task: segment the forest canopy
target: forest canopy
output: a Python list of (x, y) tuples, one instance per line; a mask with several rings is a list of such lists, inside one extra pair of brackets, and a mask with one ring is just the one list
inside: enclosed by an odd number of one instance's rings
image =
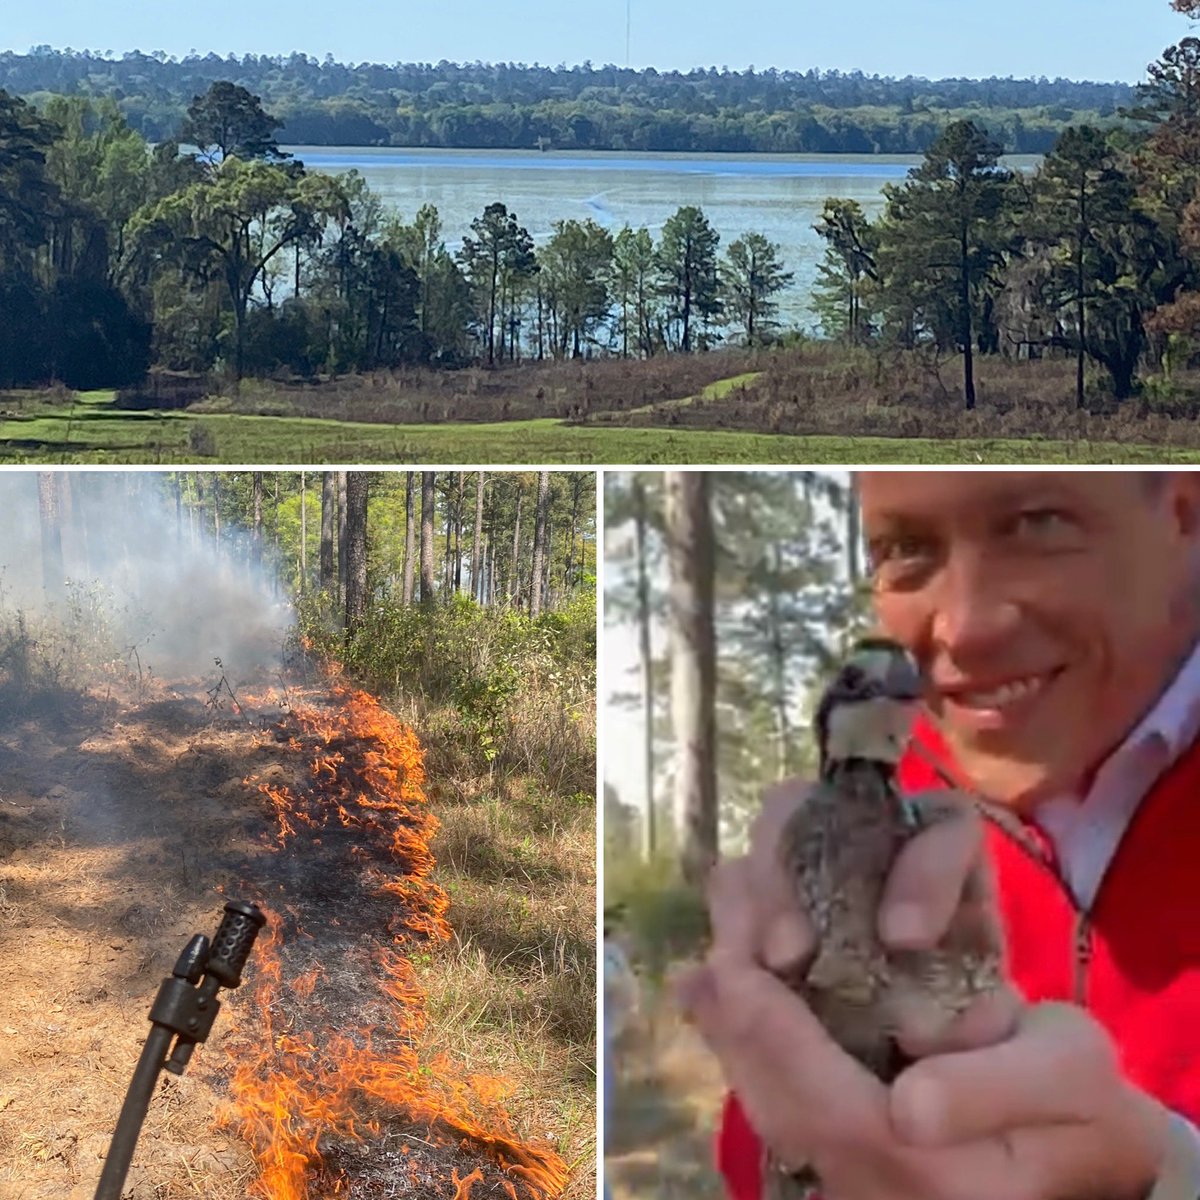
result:
[(731, 70), (711, 67), (682, 72), (592, 65), (558, 66), (470, 63), (344, 64), (307, 55), (190, 55), (180, 60), (158, 53), (128, 52), (119, 57), (39, 46), (28, 54), (0, 53), (0, 88), (41, 106), (50, 95), (113, 97), (132, 128), (154, 143), (175, 136), (189, 103), (216, 81), (228, 80), (254, 93), (281, 122), (277, 138), (282, 144), (399, 146), (491, 149), (548, 147), (556, 149), (635, 151), (920, 153), (955, 119), (972, 118), (1013, 153), (1044, 153), (1070, 124), (1116, 124), (1135, 93), (1129, 84), (1040, 79), (900, 79), (833, 70)]

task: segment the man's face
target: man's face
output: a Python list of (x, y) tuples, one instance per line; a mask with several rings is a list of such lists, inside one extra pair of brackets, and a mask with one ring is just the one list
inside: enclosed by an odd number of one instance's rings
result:
[(884, 631), (911, 649), (930, 681), (928, 705), (963, 768), (984, 794), (1000, 802), (1026, 806), (1057, 792), (1079, 788), (1154, 702), (1200, 628), (1197, 583), (1200, 560), (1200, 477), (1166, 472), (1155, 481), (1137, 472), (929, 472), (861, 472), (858, 477), (864, 532), (872, 562), (876, 611)]

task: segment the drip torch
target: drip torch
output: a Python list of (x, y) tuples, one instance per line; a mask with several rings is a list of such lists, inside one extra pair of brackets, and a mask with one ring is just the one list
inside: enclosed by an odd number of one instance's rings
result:
[(254, 905), (240, 901), (229, 901), (213, 942), (199, 933), (188, 942), (169, 977), (163, 981), (148, 1017), (152, 1024), (123, 1104), (93, 1200), (119, 1200), (141, 1127), (146, 1117), (158, 1075), (163, 1068), (176, 1075), (182, 1075), (197, 1044), (206, 1041), (221, 1006), (215, 996), (220, 988), (236, 989), (242, 982), (241, 974), (266, 916)]

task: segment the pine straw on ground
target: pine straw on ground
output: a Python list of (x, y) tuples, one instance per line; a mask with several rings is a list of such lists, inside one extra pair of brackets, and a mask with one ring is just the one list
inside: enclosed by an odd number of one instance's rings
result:
[(617, 1087), (606, 1132), (605, 1177), (616, 1200), (722, 1200), (725, 1193), (714, 1163), (714, 1134), (724, 1090), (719, 1069), (696, 1033), (682, 1022), (665, 992), (647, 987), (643, 992), (639, 1015), (618, 1047)]

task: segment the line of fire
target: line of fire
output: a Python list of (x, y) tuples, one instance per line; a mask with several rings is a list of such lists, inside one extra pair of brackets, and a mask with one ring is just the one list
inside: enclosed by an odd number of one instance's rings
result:
[(71, 1200), (386, 1200), (390, 1198), (573, 1200), (595, 1194), (595, 474), (588, 472), (117, 472), (14, 473), (0, 479), (0, 501), (9, 517), (0, 531), (0, 979), (0, 1127), (0, 1195)]

